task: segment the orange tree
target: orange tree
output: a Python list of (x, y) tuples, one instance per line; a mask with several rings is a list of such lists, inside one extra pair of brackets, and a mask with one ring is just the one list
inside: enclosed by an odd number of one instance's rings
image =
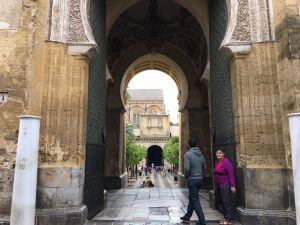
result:
[(179, 137), (175, 136), (174, 136), (165, 144), (164, 149), (164, 156), (167, 162), (174, 166), (177, 166), (179, 162)]

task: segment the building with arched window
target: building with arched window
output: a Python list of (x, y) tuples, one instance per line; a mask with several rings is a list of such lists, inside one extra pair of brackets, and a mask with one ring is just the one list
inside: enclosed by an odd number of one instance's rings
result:
[(127, 122), (133, 124), (135, 136), (137, 137), (137, 141), (146, 141), (148, 142), (152, 140), (159, 141), (166, 141), (172, 136), (178, 136), (178, 129), (171, 128), (170, 118), (166, 113), (164, 102), (163, 89), (128, 89), (129, 100), (128, 100), (126, 108), (127, 110)]

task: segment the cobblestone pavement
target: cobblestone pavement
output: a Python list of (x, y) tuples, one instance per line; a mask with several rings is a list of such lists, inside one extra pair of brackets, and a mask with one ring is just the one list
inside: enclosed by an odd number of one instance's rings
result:
[[(160, 174), (156, 174), (151, 177), (154, 182), (155, 188), (143, 188), (121, 189), (108, 192), (108, 201), (106, 209), (101, 212), (86, 224), (89, 225), (134, 225), (148, 225), (171, 224), (180, 224), (181, 222), (179, 218), (184, 215), (188, 204), (188, 190), (183, 188), (174, 188), (174, 183), (170, 177), (164, 177)], [(208, 225), (213, 224), (219, 224), (218, 221), (222, 219), (222, 215), (218, 211), (214, 210), (209, 207), (208, 191), (200, 191), (199, 193), (201, 205), (202, 205)], [(191, 219), (191, 224), (195, 224), (197, 221), (197, 215), (194, 213)], [(234, 225), (239, 225), (239, 223), (234, 223)], [(139, 182), (143, 182), (141, 178)]]

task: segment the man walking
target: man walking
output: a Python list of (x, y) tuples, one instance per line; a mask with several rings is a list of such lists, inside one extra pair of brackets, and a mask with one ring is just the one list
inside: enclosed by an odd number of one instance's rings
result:
[(188, 222), (192, 216), (194, 209), (198, 217), (199, 221), (198, 225), (206, 225), (204, 214), (200, 202), (198, 193), (203, 183), (203, 172), (207, 167), (206, 162), (202, 153), (198, 147), (196, 147), (197, 143), (195, 139), (190, 138), (188, 142), (189, 146), (189, 150), (185, 153), (184, 158), (184, 175), (187, 181), (189, 192), (189, 201), (188, 205), (187, 212), (184, 216), (179, 218), (183, 221)]

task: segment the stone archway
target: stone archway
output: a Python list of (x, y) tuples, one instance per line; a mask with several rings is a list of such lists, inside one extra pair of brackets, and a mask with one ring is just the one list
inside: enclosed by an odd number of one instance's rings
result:
[[(1, 60), (1, 92), (10, 94), (8, 100), (1, 108), (3, 125), (1, 131), (1, 173), (5, 184), (1, 198), (0, 212), (9, 213), (11, 198), (11, 188), (17, 126), (19, 113), (41, 115), (42, 119), (42, 126), (37, 196), (37, 224), (46, 224), (54, 219), (79, 218), (75, 223), (82, 224), (85, 219), (87, 210), (84, 204), (88, 205), (90, 212), (100, 210), (104, 205), (104, 172), (105, 135), (106, 79), (109, 69), (113, 77), (108, 85), (118, 85), (117, 71), (108, 65), (106, 74), (105, 40), (121, 14), (143, 0), (74, 0), (26, 1), (16, 0), (1, 4), (4, 13), (1, 17), (1, 47), (4, 46)], [(205, 79), (209, 91), (210, 107), (217, 144), (225, 147), (227, 130), (234, 128), (235, 132), (230, 138), (229, 150), (235, 149), (238, 176), (240, 213), (246, 218), (245, 222), (257, 219), (264, 223), (274, 220), (276, 213), (280, 212), (281, 217), (276, 219), (282, 224), (289, 224), (293, 196), (290, 145), (286, 114), (299, 110), (298, 61), (299, 57), (297, 49), (297, 26), (293, 23), (299, 18), (296, 0), (188, 0), (166, 1), (181, 5), (196, 18), (197, 23), (201, 25), (207, 45), (206, 54), (211, 66), (209, 71), (205, 66), (195, 74), (194, 65), (181, 55), (187, 54), (172, 46), (164, 46), (160, 53), (172, 58), (186, 74), (189, 88), (189, 95), (199, 96), (197, 90)], [(198, 113), (200, 103), (197, 98), (187, 98), (187, 107), (182, 112), (182, 127), (188, 131), (195, 125), (189, 122), (191, 109)], [(122, 67), (122, 76), (130, 64), (140, 57), (150, 52), (141, 51), (140, 45), (132, 45), (136, 52), (128, 50), (128, 59), (115, 65)], [(224, 100), (229, 88), (232, 88), (232, 104)], [(227, 126), (225, 114), (234, 119), (234, 126)], [(119, 107), (109, 109), (120, 113), (113, 114), (118, 121), (122, 115)], [(273, 176), (277, 178), (272, 180), (272, 185), (259, 178)], [(122, 103), (119, 92), (116, 98), (110, 100), (118, 104)], [(220, 59), (226, 61), (226, 67), (216, 66)], [(87, 188), (86, 193), (93, 194), (84, 196), (82, 189)], [(259, 208), (260, 218), (254, 217)], [(116, 134), (123, 128), (118, 127)], [(189, 136), (188, 132), (181, 135)], [(276, 26), (276, 40), (274, 33)]]
[(156, 145), (151, 145), (147, 150), (147, 165), (148, 167), (153, 165), (154, 166), (162, 166), (164, 165), (163, 154), (163, 150), (160, 146)]
[(124, 105), (124, 95), (128, 85), (129, 81), (137, 74), (146, 70), (158, 70), (168, 75), (173, 79), (177, 86), (178, 90), (178, 96), (176, 96), (179, 102), (179, 111), (181, 111), (185, 106), (187, 102), (188, 96), (188, 85), (185, 73), (182, 70), (179, 65), (170, 58), (164, 55), (160, 54), (146, 54), (136, 60), (129, 66), (124, 75), (121, 82), (120, 87), (120, 93), (122, 102)]
[[(59, 52), (63, 58), (68, 59), (68, 65), (66, 65), (59, 75), (66, 75), (71, 71), (80, 70), (84, 77), (88, 77), (88, 62), (86, 56), (91, 59), (90, 64), (91, 67), (90, 74), (97, 75), (101, 74), (101, 82), (90, 80), (90, 84), (105, 84), (105, 62), (99, 58), (105, 58), (103, 54), (106, 45), (100, 42), (106, 38), (94, 37), (95, 43), (90, 35), (87, 18), (89, 13), (87, 4), (97, 2), (94, 0), (89, 1), (83, 0), (75, 0), (73, 1), (52, 1), (50, 8), (50, 25), (49, 34), (47, 38), (49, 46), (45, 48), (50, 56), (54, 51)], [(235, 93), (234, 106), (235, 112), (242, 112), (243, 104), (239, 101), (239, 97), (250, 103), (251, 99), (244, 95), (241, 89), (246, 86), (240, 78), (240, 74), (247, 75), (254, 77), (260, 72), (251, 71), (252, 66), (251, 61), (257, 52), (246, 60), (247, 56), (244, 54), (249, 54), (252, 43), (272, 41), (274, 37), (272, 33), (274, 30), (272, 24), (272, 19), (269, 1), (260, 1), (260, 5), (255, 1), (240, 1), (228, 0), (227, 3), (230, 22), (224, 41), (220, 46), (226, 46), (235, 54), (231, 65), (233, 69), (232, 74), (233, 83)], [(104, 116), (104, 112), (100, 110), (95, 111), (91, 110), (87, 113), (87, 109), (86, 105), (87, 99), (95, 99), (99, 98), (101, 102), (105, 102), (100, 94), (92, 91), (105, 89), (105, 85), (98, 85), (95, 89), (84, 86), (74, 84), (70, 85), (68, 81), (60, 80), (61, 86), (52, 85), (50, 90), (54, 93), (58, 90), (66, 88), (70, 91), (76, 92), (80, 98), (80, 104), (76, 105), (75, 100), (70, 104), (73, 108), (80, 109), (78, 114), (83, 117), (88, 113), (90, 121), (87, 126), (90, 128), (97, 128), (97, 133), (89, 140), (96, 140), (96, 148), (98, 143), (102, 144), (102, 139), (105, 139), (105, 128), (101, 120), (99, 123), (99, 115)], [(249, 158), (248, 153), (254, 149), (253, 144), (245, 143), (244, 140), (252, 141), (254, 136), (249, 130), (255, 119), (254, 115), (245, 115), (237, 114), (236, 129), (239, 131), (238, 136), (241, 156), (239, 162), (243, 165), (254, 163), (259, 159), (254, 160)], [(122, 12), (128, 9), (127, 1), (123, 0), (121, 5), (110, 5), (115, 19), (110, 21), (110, 14), (108, 20), (111, 27)], [(195, 12), (201, 12), (201, 5), (204, 1), (178, 1), (187, 9), (195, 15)], [(53, 106), (50, 103), (49, 96), (45, 96), (45, 99), (39, 101), (43, 102), (42, 111), (43, 115), (47, 118), (51, 118), (56, 114), (51, 111)], [(188, 62), (177, 62), (182, 57), (176, 57), (175, 61), (181, 66), (187, 75), (188, 84), (194, 84), (191, 82), (191, 74), (195, 75), (191, 68), (187, 68)], [(52, 139), (43, 139), (43, 147), (54, 149), (55, 154), (60, 151), (53, 146), (58, 142), (53, 142)], [(83, 119), (82, 125), (75, 129), (79, 137), (85, 137), (85, 125), (87, 122)], [(105, 28), (99, 29), (99, 21), (93, 20), (92, 25), (95, 34), (100, 33), (105, 34)], [(190, 115), (188, 111), (184, 110), (182, 112), (185, 118), (182, 122), (182, 126), (189, 131), (189, 126), (188, 119)], [(119, 122), (122, 116), (121, 108), (113, 107), (108, 110), (117, 112), (114, 118)], [(51, 158), (46, 155), (47, 149), (46, 148), (44, 165), (46, 171), (48, 167), (53, 169)], [(85, 152), (80, 149), (77, 152), (79, 156), (74, 155), (73, 159), (77, 162), (84, 159)], [(93, 160), (85, 164), (92, 167), (85, 172), (93, 175), (93, 168), (98, 166), (97, 161), (96, 164)], [(165, 55), (177, 53), (178, 49), (167, 46), (164, 50)], [(269, 133), (265, 132), (263, 135), (257, 137), (267, 141), (262, 143), (254, 143), (263, 146), (267, 145), (269, 139), (263, 136), (269, 137)], [(89, 54), (91, 49), (98, 49), (100, 54), (95, 59)], [(187, 100), (187, 104), (189, 109), (197, 106), (197, 102)], [(45, 80), (49, 80), (54, 76), (51, 71), (44, 74)], [(52, 129), (53, 123), (45, 123), (43, 128), (47, 131)], [(81, 145), (85, 146), (85, 141), (78, 140), (73, 142), (73, 146)], [(146, 52), (141, 52), (128, 60), (131, 62), (138, 58), (137, 55), (142, 56)], [(65, 127), (60, 127), (55, 134), (60, 134), (65, 132)], [(208, 6), (206, 0), (205, 12), (203, 15), (207, 16), (206, 21), (208, 21)], [(64, 140), (62, 140), (63, 151), (68, 152), (69, 145), (65, 146)], [(262, 56), (263, 59), (269, 63), (268, 66), (274, 68), (274, 65), (267, 60), (267, 56)], [(53, 186), (46, 182), (41, 190)], [(203, 72), (196, 74), (198, 83), (203, 73)], [(202, 27), (204, 31), (208, 31), (208, 22)], [(60, 61), (55, 59), (49, 62), (55, 65)], [(64, 100), (58, 99), (59, 105), (64, 106)], [(272, 55), (271, 47), (267, 46), (265, 48)], [(114, 85), (120, 81), (113, 76)], [(256, 108), (260, 109), (261, 103), (255, 103)], [(198, 22), (204, 23), (200, 17), (196, 16)], [(80, 204), (83, 197), (79, 195), (78, 205)], [(57, 48), (53, 47), (59, 43), (65, 43)], [(65, 49), (68, 49), (68, 53), (76, 56), (67, 56)], [(274, 81), (270, 78), (266, 78), (272, 85)], [(78, 58), (83, 66), (77, 66)], [(118, 0), (112, 1), (108, 3), (121, 3)], [(73, 131), (72, 126), (72, 122), (67, 126)], [(68, 161), (65, 165), (69, 166), (68, 159), (63, 157), (61, 158)], [(259, 51), (261, 47), (255, 46), (255, 50)], [(96, 149), (92, 148), (89, 150), (99, 153)], [(101, 16), (101, 24), (106, 19)], [(119, 127), (116, 131), (118, 133), (123, 127)], [(121, 98), (116, 98), (116, 102), (119, 103)], [(276, 121), (275, 115), (269, 115)], [(195, 89), (188, 93), (194, 94)], [(102, 11), (105, 16), (105, 6)], [(111, 71), (112, 76), (117, 71)], [(276, 107), (270, 103), (269, 107)], [(84, 170), (79, 172), (83, 176)], [(100, 180), (102, 182), (103, 174), (99, 174), (102, 176)], [(101, 64), (98, 68), (94, 65)], [(282, 154), (278, 149), (278, 155)], [(99, 179), (93, 180), (99, 183)], [(99, 193), (103, 190), (103, 185), (100, 190)], [(101, 192), (99, 199), (103, 197)], [(33, 100), (29, 99), (31, 105)], [(89, 96), (87, 94), (88, 90), (90, 91)], [(36, 74), (34, 77), (40, 78)], [(100, 142), (97, 137), (101, 137)], [(244, 124), (244, 118), (247, 123)], [(188, 132), (183, 135), (189, 135)], [(111, 99), (113, 103), (115, 99)], [(186, 147), (183, 143), (182, 147)], [(101, 150), (101, 154), (105, 152)]]
[[(124, 153), (122, 153), (122, 146), (124, 146), (124, 139), (121, 132), (124, 121), (124, 95), (125, 89), (130, 79), (138, 72), (148, 69), (155, 69), (163, 71), (173, 78), (178, 87), (180, 93), (179, 96), (181, 117), (180, 122), (181, 131), (180, 138), (180, 144), (183, 154), (186, 149), (188, 137), (191, 130), (198, 134), (203, 127), (199, 126), (193, 120), (201, 118), (195, 111), (199, 112), (203, 109), (208, 113), (208, 108), (204, 109), (202, 101), (200, 96), (202, 92), (200, 78), (205, 70), (207, 62), (207, 42), (202, 30), (197, 21), (192, 15), (179, 5), (171, 1), (171, 8), (176, 8), (175, 13), (177, 19), (165, 18), (164, 26), (156, 24), (155, 20), (160, 20), (161, 13), (155, 12), (156, 5), (155, 1), (150, 1), (149, 12), (147, 8), (148, 0), (146, 6), (141, 4), (131, 9), (115, 22), (108, 35), (108, 67), (111, 78), (114, 84), (108, 88), (107, 105), (108, 125), (107, 130), (108, 144), (106, 166), (107, 176), (114, 180), (119, 179), (119, 183), (123, 184), (121, 177), (125, 180)], [(152, 19), (141, 26), (134, 16), (139, 10), (147, 10), (146, 16), (150, 16)], [(156, 35), (145, 36), (149, 31), (145, 27), (151, 29)], [(204, 148), (204, 143), (211, 142), (200, 140), (201, 146)], [(162, 1), (158, 1), (158, 6), (162, 6)], [(197, 135), (201, 140), (205, 136)], [(160, 30), (165, 28), (168, 32)], [(183, 158), (181, 154), (181, 166)], [(205, 150), (210, 151), (209, 147)], [(135, 33), (132, 32), (135, 27)], [(184, 28), (181, 24), (185, 24)], [(193, 46), (189, 45), (193, 42)], [(127, 20), (131, 22), (126, 23)]]

